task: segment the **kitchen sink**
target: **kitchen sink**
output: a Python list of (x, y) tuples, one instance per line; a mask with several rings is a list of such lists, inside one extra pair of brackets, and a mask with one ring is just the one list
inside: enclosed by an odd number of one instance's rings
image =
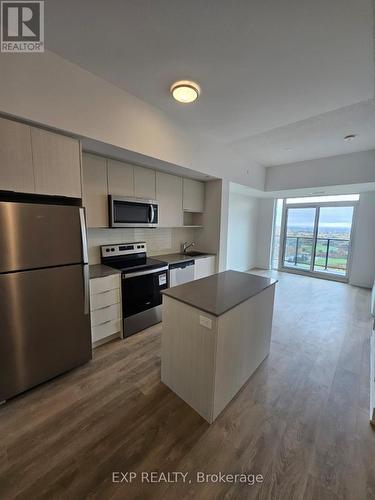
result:
[(181, 255), (192, 256), (190, 257), (205, 255), (205, 253), (204, 252), (194, 251), (190, 251), (192, 252), (181, 253)]

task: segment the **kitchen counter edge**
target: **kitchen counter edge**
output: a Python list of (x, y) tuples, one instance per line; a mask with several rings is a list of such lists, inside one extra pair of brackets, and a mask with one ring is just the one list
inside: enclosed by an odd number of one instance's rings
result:
[(105, 277), (112, 275), (121, 274), (121, 271), (112, 267), (101, 264), (92, 264), (94, 265), (89, 265), (89, 275), (90, 279), (93, 279)]
[(158, 260), (166, 262), (169, 264), (173, 264), (182, 262), (187, 261), (194, 260), (194, 261), (201, 258), (212, 257), (216, 257), (216, 254), (208, 253), (203, 253), (200, 255), (196, 255), (194, 256), (186, 254), (186, 255), (175, 253), (171, 254), (159, 255), (151, 255), (152, 258)]

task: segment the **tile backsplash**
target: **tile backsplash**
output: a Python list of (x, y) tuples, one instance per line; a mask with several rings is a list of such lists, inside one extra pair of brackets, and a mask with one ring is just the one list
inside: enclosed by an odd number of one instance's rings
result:
[(162, 228), (150, 229), (139, 228), (133, 229), (129, 228), (119, 229), (106, 229), (88, 229), (88, 240), (89, 264), (95, 264), (100, 263), (100, 246), (113, 243), (120, 243), (142, 241), (146, 241), (148, 255), (155, 255), (179, 252), (182, 242), (195, 240), (198, 229), (190, 228)]

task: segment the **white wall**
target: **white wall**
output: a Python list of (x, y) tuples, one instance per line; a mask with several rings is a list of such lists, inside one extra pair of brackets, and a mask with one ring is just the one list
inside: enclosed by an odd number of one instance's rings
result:
[(375, 181), (375, 150), (359, 152), (354, 153), (307, 161), (266, 168), (266, 182), (265, 180), (266, 191), (276, 191), (292, 189), (309, 188), (366, 183)]
[(258, 217), (257, 236), (257, 243), (256, 266), (263, 269), (270, 269), (271, 265), (273, 229), (273, 223), (275, 199), (271, 198), (261, 198), (259, 201)]
[(229, 195), (228, 227), (227, 242), (227, 268), (240, 271), (246, 271), (256, 266), (257, 252), (257, 235), (258, 225), (259, 199), (255, 197), (230, 190)]
[(263, 167), (240, 156), (228, 146), (207, 137), (197, 136), (193, 129), (180, 126), (160, 110), (53, 53), (47, 51), (42, 54), (0, 54), (0, 112), (64, 131), (78, 136), (95, 140), (120, 148), (217, 177), (224, 178), (260, 189), (264, 189), (265, 171)]
[(356, 216), (352, 258), (350, 277), (350, 283), (354, 285), (366, 287), (372, 287), (375, 277), (375, 192), (368, 192), (360, 195), (360, 201), (357, 210)]

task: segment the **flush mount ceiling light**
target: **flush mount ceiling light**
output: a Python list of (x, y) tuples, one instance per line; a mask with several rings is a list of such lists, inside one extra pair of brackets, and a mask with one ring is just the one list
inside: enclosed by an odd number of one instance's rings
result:
[(354, 134), (350, 134), (346, 136), (345, 135), (344, 139), (346, 142), (350, 142), (354, 140), (356, 137), (356, 135)]
[(199, 97), (200, 93), (200, 88), (198, 84), (194, 82), (182, 80), (176, 82), (171, 86), (170, 91), (174, 99), (182, 103), (190, 103), (195, 101)]

